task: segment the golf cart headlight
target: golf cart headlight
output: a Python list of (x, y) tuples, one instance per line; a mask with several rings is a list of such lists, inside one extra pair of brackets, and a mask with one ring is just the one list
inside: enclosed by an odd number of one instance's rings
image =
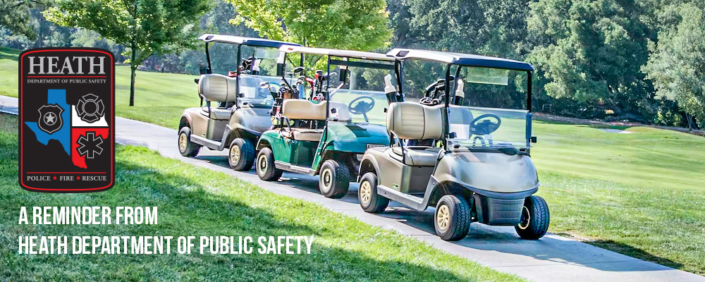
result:
[(363, 158), (364, 154), (356, 154), (357, 161), (360, 162)]

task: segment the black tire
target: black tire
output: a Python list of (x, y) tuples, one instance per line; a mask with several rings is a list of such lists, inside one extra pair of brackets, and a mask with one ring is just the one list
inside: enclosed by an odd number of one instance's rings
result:
[(182, 127), (179, 132), (179, 136), (177, 142), (178, 148), (181, 155), (187, 157), (193, 157), (197, 155), (200, 150), (201, 146), (190, 141), (191, 131), (189, 127)]
[(325, 161), (321, 167), (319, 178), (319, 189), (322, 195), (328, 198), (343, 198), (347, 193), (349, 188), (350, 178), (349, 168), (346, 165), (335, 160), (330, 159)]
[[(471, 216), (470, 207), (466, 199), (461, 196), (451, 195), (444, 195), (437, 204), (434, 216), (434, 225), (437, 235), (446, 241), (456, 241), (464, 238), (468, 233), (471, 222)], [(444, 226), (439, 223), (439, 213), (447, 219)]]
[(252, 167), (255, 157), (255, 151), (254, 146), (250, 140), (241, 138), (235, 138), (231, 143), (228, 152), (228, 161), (231, 168), (237, 171), (249, 171)]
[(544, 236), (547, 232), (550, 221), (550, 215), (548, 206), (545, 200), (539, 196), (530, 196), (525, 199), (520, 223), (515, 228), (518, 235), (523, 239), (532, 240), (536, 240)]
[(372, 213), (380, 213), (385, 210), (389, 203), (389, 199), (379, 195), (377, 192), (377, 177), (374, 172), (369, 172), (364, 174), (360, 182), (360, 187), (358, 190), (358, 199), (362, 208), (365, 212)]
[(256, 169), (257, 174), (262, 180), (269, 181), (277, 181), (282, 175), (283, 171), (279, 169), (276, 169), (274, 159), (273, 153), (271, 149), (266, 147), (261, 149), (259, 153), (257, 158)]

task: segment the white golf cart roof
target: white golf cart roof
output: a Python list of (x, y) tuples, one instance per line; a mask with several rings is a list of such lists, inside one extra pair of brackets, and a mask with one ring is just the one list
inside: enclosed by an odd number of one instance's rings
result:
[(395, 48), (387, 53), (387, 55), (401, 60), (414, 59), (428, 60), (457, 65), (480, 67), (495, 68), (526, 71), (535, 71), (532, 65), (528, 63), (500, 58), (469, 54), (413, 49)]
[(228, 35), (208, 34), (202, 34), (198, 39), (202, 41), (209, 42), (214, 42), (234, 44), (239, 44), (251, 46), (266, 47), (278, 48), (289, 45), (292, 46), (300, 46), (299, 44), (258, 38), (244, 37)]
[(352, 58), (372, 60), (394, 61), (394, 57), (388, 57), (387, 55), (378, 53), (358, 51), (344, 50), (332, 49), (320, 48), (297, 46), (281, 46), (280, 51), (288, 53), (301, 53), (305, 54), (326, 55), (330, 56)]

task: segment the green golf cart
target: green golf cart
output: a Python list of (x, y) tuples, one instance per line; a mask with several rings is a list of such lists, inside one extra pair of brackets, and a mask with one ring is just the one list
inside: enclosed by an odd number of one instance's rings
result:
[[(396, 92), (395, 86), (391, 86), (391, 78), (398, 66), (393, 58), (376, 53), (292, 46), (284, 46), (279, 50), (291, 54), (302, 54), (307, 58), (320, 62), (327, 62), (327, 72), (316, 71), (313, 79), (307, 79), (310, 83), (303, 91), (308, 97), (284, 101), (278, 127), (263, 133), (256, 148), (259, 152), (255, 164), (257, 173), (260, 178), (267, 181), (277, 181), (284, 171), (312, 175), (320, 175), (319, 188), (323, 195), (330, 198), (341, 198), (347, 193), (350, 181), (355, 181), (360, 161), (367, 148), (389, 146), (390, 139), (385, 126), (385, 109), (388, 105), (387, 94)], [(286, 69), (286, 62), (282, 60), (281, 68)]]

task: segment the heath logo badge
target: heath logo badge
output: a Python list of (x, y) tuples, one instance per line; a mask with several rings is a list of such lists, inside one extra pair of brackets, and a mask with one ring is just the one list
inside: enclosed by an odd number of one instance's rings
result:
[(114, 183), (114, 59), (110, 51), (100, 49), (78, 48), (51, 48), (28, 50), (20, 54), (19, 67), (20, 160), (19, 165), (20, 185), (25, 189), (44, 192), (91, 192), (109, 189)]

